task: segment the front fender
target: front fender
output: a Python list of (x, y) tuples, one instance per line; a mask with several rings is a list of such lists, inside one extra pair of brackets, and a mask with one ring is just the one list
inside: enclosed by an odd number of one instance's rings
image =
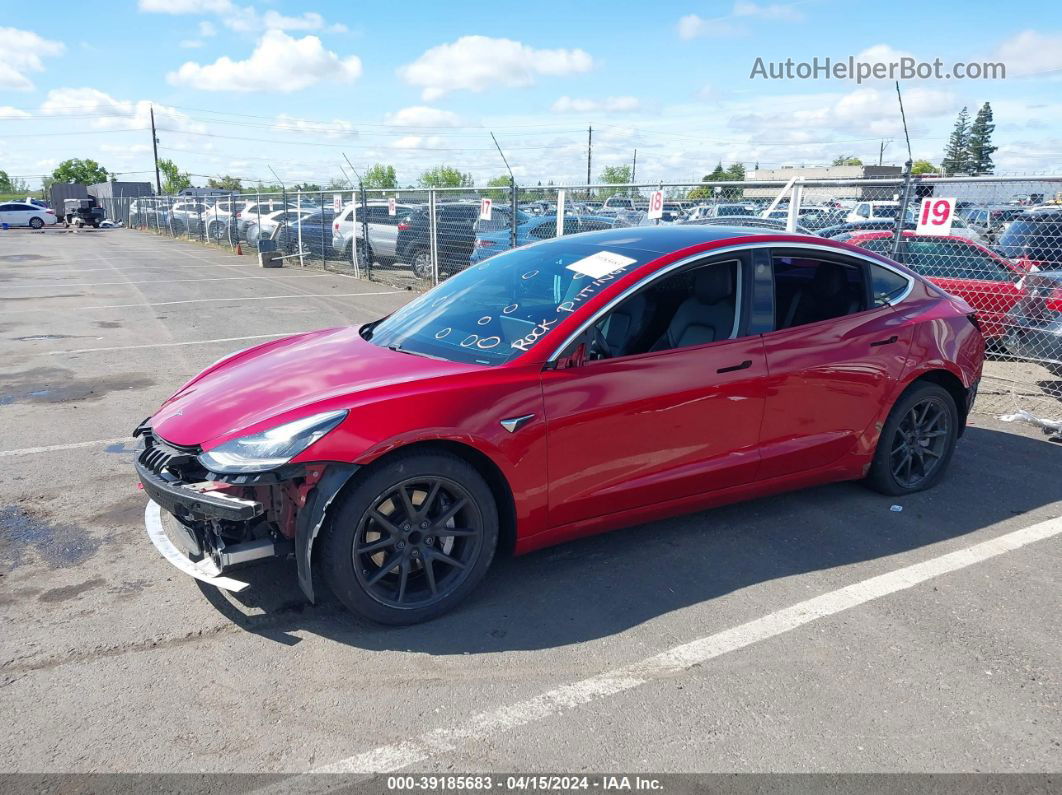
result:
[(359, 467), (353, 464), (329, 463), (320, 480), (307, 496), (306, 502), (298, 513), (296, 521), (295, 553), (299, 583), (300, 587), (311, 603), (316, 602), (312, 580), (312, 548), (318, 534), (326, 518), (329, 507)]

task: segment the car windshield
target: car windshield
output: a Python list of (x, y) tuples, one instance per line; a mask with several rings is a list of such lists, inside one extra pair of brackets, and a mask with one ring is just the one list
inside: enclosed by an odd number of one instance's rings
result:
[(548, 243), (512, 250), (459, 273), (377, 324), (366, 336), (375, 344), (408, 353), (458, 362), (491, 365), (504, 364), (541, 343), (567, 317), (621, 275), (659, 255), (649, 252), (625, 250), (621, 253), (563, 238)]

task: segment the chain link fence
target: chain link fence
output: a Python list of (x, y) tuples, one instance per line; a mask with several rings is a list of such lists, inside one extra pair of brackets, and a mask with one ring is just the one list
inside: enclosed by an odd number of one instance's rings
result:
[[(978, 409), (998, 414), (1026, 411), (1043, 418), (1062, 419), (1062, 176), (928, 178), (742, 181), (666, 184), (375, 189), (224, 193), (207, 196), (162, 196), (101, 200), (111, 221), (159, 235), (214, 244), (242, 253), (275, 252), (287, 266), (322, 268), (413, 290), (425, 290), (454, 274), (510, 248), (553, 237), (616, 227), (652, 224), (714, 224), (800, 232), (841, 241), (896, 259), (971, 305), (985, 334), (989, 351)], [(929, 233), (938, 212), (933, 200), (922, 219), (924, 198), (955, 200), (947, 235)], [(649, 199), (656, 190), (664, 194), (660, 217), (649, 218)]]

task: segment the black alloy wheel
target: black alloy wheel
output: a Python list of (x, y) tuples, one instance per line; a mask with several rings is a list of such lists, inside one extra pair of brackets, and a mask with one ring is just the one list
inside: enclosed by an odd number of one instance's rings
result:
[(950, 416), (943, 402), (938, 397), (932, 396), (920, 401), (910, 408), (900, 421), (893, 439), (890, 454), (890, 464), (893, 476), (903, 488), (914, 489), (931, 477), (942, 462), (947, 449), (950, 432)]
[(893, 407), (882, 429), (866, 480), (867, 485), (884, 494), (898, 496), (912, 493), (932, 487), (943, 477), (954, 451), (960, 427), (960, 419), (954, 398), (948, 390), (937, 384), (925, 381), (916, 381), (905, 392)]
[(498, 513), (493, 494), (483, 477), (468, 461), (444, 451), (398, 452), (358, 472), (324, 528), (320, 542), (321, 567), (330, 589), (351, 611), (384, 624), (411, 624), (430, 619), (448, 610), (464, 599), (485, 575), (496, 550), (498, 538)]

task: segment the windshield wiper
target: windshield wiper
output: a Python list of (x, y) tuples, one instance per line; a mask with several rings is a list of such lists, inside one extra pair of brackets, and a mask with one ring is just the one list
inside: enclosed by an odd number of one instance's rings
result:
[(433, 355), (425, 353), (402, 348), (400, 344), (393, 344), (387, 346), (388, 349), (396, 352), (442, 361), (449, 361), (443, 357)]

